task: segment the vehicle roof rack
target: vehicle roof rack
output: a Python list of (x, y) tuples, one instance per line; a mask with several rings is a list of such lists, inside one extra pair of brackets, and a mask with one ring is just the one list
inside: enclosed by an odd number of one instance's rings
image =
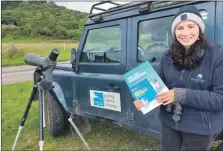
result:
[[(119, 8), (128, 4), (131, 3), (131, 2), (123, 4), (115, 3), (117, 2), (107, 1), (101, 1), (97, 3), (92, 5), (89, 15), (90, 20), (91, 19), (96, 16), (101, 15), (108, 12), (113, 11), (115, 9)], [(105, 4), (107, 4), (105, 3), (115, 5), (107, 9), (103, 8), (101, 8), (98, 6)], [(94, 9), (95, 10), (99, 10), (103, 12), (93, 14)]]
[[(127, 9), (128, 8), (138, 6), (145, 4), (150, 4), (155, 1), (145, 0), (147, 1), (134, 1), (123, 4), (116, 3), (111, 1), (100, 1), (100, 2), (93, 5), (92, 6), (88, 17), (90, 18), (88, 19), (94, 20), (94, 18), (101, 18), (101, 14), (102, 16), (103, 14), (119, 10), (123, 8)], [(107, 4), (105, 3), (116, 5), (113, 7), (111, 7), (107, 9), (101, 8), (97, 6), (99, 6), (103, 4)], [(93, 14), (93, 12), (94, 10), (98, 10), (103, 11), (98, 13)]]
[(90, 11), (89, 16), (93, 15), (93, 11), (95, 10), (99, 10), (104, 12), (108, 10), (110, 9), (106, 9), (98, 7), (99, 6), (103, 4), (106, 4), (107, 3), (115, 5), (115, 7), (118, 6), (122, 5), (121, 4), (110, 1), (100, 1), (99, 3), (93, 4)]
[[(179, 3), (185, 3), (187, 2), (179, 1), (154, 1), (147, 0), (143, 1), (134, 1), (123, 4), (116, 3), (111, 1), (101, 1), (93, 5), (92, 6), (88, 18), (94, 21), (100, 21), (102, 19), (102, 15), (108, 13), (123, 9), (127, 9), (133, 7), (139, 6), (139, 11), (142, 12), (148, 11), (150, 9), (154, 9), (163, 8), (168, 6), (175, 5)], [(97, 6), (99, 6), (106, 3), (116, 5), (113, 7), (111, 7), (107, 9), (101, 8)], [(103, 11), (98, 13), (93, 14), (94, 9), (95, 10), (98, 10)]]

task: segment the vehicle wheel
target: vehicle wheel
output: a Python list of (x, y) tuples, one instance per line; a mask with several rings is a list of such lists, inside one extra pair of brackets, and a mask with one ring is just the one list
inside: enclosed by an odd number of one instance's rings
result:
[(45, 92), (45, 112), (46, 126), (49, 132), (52, 136), (57, 136), (62, 135), (62, 134), (67, 128), (68, 123), (65, 117), (65, 116), (64, 112), (56, 101), (55, 99), (50, 92)]

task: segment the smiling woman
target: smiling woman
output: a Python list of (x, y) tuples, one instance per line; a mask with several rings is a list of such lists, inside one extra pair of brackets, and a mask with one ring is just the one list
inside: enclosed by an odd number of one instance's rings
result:
[(175, 34), (176, 38), (184, 47), (184, 48), (188, 50), (199, 38), (199, 26), (195, 23), (191, 21), (186, 21), (184, 22), (183, 22), (178, 25), (177, 25)]
[[(171, 31), (172, 29), (172, 34), (175, 39), (174, 43), (171, 46), (173, 63), (176, 67), (181, 68), (185, 66), (188, 69), (196, 67), (200, 62), (200, 60), (203, 54), (203, 48), (207, 47), (207, 39), (204, 34), (205, 25), (201, 15), (198, 11), (196, 12), (192, 9), (187, 11), (186, 7), (182, 7), (182, 9), (176, 16), (172, 24)], [(193, 50), (196, 48), (198, 47), (202, 47), (200, 55)], [(184, 54), (185, 52), (186, 56), (185, 58)], [(184, 14), (181, 12), (185, 12)]]
[[(162, 104), (160, 107), (159, 118), (161, 121), (161, 150), (173, 150), (180, 151), (183, 146), (185, 151), (196, 150), (204, 150), (206, 151), (210, 149), (212, 143), (218, 134), (221, 132), (223, 124), (221, 119), (223, 118), (222, 112), (223, 104), (223, 80), (222, 76), (223, 70), (223, 53), (216, 48), (208, 44), (207, 40), (204, 34), (205, 28), (205, 23), (199, 11), (193, 6), (187, 5), (180, 8), (173, 19), (171, 28), (174, 39), (168, 51), (165, 52), (161, 58), (159, 74), (162, 79), (169, 89), (169, 91), (157, 94), (157, 100)], [(164, 30), (162, 34), (157, 34), (156, 39), (164, 41), (166, 40), (166, 30)], [(143, 104), (137, 100), (134, 103), (137, 109), (140, 110)]]
[(179, 150), (183, 146), (184, 150), (209, 150), (212, 143), (222, 128), (222, 117), (223, 83), (223, 78), (219, 76), (223, 71), (223, 54), (216, 48), (209, 45), (204, 34), (205, 24), (200, 13), (195, 6), (182, 6), (174, 18), (172, 24), (172, 34), (175, 39), (170, 47), (169, 51), (165, 53), (161, 62), (161, 78), (168, 83), (166, 83), (170, 91), (158, 94), (157, 99), (164, 104), (160, 109), (159, 117), (162, 123), (161, 130), (161, 150)]

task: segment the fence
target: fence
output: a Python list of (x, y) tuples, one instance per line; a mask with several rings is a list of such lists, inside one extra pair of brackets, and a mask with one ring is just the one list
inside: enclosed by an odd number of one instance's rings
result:
[(30, 42), (16, 42), (16, 43), (12, 41), (13, 42), (7, 43), (3, 43), (2, 46), (2, 53), (3, 55), (7, 52), (11, 51), (12, 52), (16, 50), (25, 51), (29, 50), (32, 51), (32, 48), (34, 52), (38, 51), (43, 52), (45, 50), (47, 50), (55, 48), (60, 49), (60, 51), (70, 51), (71, 48), (77, 48), (77, 43), (69, 41), (65, 41), (66, 40), (62, 41), (48, 41)]

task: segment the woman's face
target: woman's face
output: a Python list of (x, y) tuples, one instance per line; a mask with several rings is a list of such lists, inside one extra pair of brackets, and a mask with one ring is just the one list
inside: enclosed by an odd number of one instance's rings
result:
[(191, 21), (184, 21), (177, 25), (177, 26), (175, 30), (175, 34), (176, 38), (180, 44), (184, 46), (187, 50), (188, 49), (198, 40), (199, 34), (199, 27), (195, 22)]

